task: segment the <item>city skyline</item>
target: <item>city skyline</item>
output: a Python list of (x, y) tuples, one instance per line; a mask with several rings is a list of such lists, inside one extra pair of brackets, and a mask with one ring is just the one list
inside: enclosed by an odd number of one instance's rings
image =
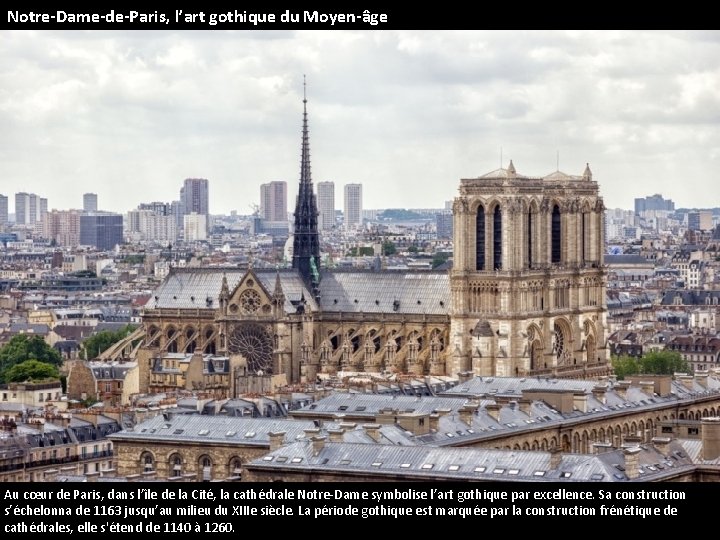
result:
[(49, 200), (50, 209), (77, 209), (81, 192), (97, 193), (103, 210), (125, 213), (144, 200), (174, 200), (178, 183), (189, 177), (207, 178), (213, 186), (209, 204), (213, 214), (250, 214), (249, 202), (257, 202), (258, 186), (277, 178), (288, 180), (288, 200), (295, 200), (303, 73), (307, 75), (309, 128), (313, 139), (313, 175), (316, 182), (363, 183), (366, 208), (437, 208), (457, 194), (457, 180), (482, 175), (513, 159), (519, 173), (546, 174), (556, 169), (580, 175), (588, 161), (608, 207), (631, 207), (634, 198), (660, 192), (683, 209), (719, 206), (710, 200), (720, 151), (717, 147), (720, 73), (714, 60), (720, 53), (720, 32), (645, 31), (547, 32), (262, 31), (256, 32), (10, 32), (0, 46), (0, 65), (4, 66), (6, 94), (0, 99), (6, 179), (2, 194), (11, 198), (16, 192), (36, 193)]

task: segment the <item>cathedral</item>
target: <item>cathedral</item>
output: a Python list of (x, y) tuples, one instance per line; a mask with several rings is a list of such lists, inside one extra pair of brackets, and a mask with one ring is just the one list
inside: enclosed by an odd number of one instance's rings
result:
[(332, 270), (321, 267), (317, 204), (311, 174), (306, 97), (303, 104), (300, 180), (295, 212), (292, 268), (278, 270), (227, 268), (174, 268), (153, 294), (143, 313), (143, 341), (137, 356), (141, 374), (141, 390), (163, 390), (151, 383), (162, 373), (174, 373), (178, 359), (196, 358), (193, 365), (204, 373), (199, 388), (209, 387), (242, 365), (243, 373), (284, 375), (288, 383), (315, 382), (317, 378), (345, 372), (388, 373), (422, 375), (539, 376), (566, 378), (593, 378), (611, 373), (606, 338), (605, 273), (603, 266), (603, 202), (588, 165), (582, 175), (570, 175), (557, 171), (543, 177), (518, 174), (513, 164), (476, 178), (462, 179), (453, 205), (454, 251), (452, 270), (443, 272), (412, 270)]

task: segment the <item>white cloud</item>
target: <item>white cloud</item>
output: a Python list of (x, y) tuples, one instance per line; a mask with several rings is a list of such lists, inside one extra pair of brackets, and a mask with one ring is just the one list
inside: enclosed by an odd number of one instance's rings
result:
[(499, 166), (500, 149), (524, 174), (543, 175), (555, 169), (558, 150), (561, 169), (579, 175), (589, 161), (609, 206), (631, 207), (633, 198), (662, 190), (680, 206), (718, 205), (714, 199), (720, 140), (720, 32), (604, 31), (436, 31), (414, 32), (308, 31), (94, 32), (6, 32), (0, 42), (0, 123), (0, 157), (4, 165), (3, 195), (31, 190), (49, 198), (51, 208), (79, 207), (83, 191), (97, 191), (102, 208), (125, 212), (142, 201), (175, 199), (185, 176), (209, 177), (211, 212), (247, 211), (259, 197), (259, 184), (274, 179), (288, 180), (292, 202), (298, 177), (302, 110), (303, 74), (307, 75), (313, 179), (364, 183), (365, 207), (439, 207), (456, 193), (459, 178), (478, 176)]

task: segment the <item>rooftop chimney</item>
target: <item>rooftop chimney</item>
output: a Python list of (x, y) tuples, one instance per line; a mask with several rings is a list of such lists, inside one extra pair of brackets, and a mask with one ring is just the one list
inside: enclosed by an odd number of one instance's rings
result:
[(620, 381), (614, 385), (613, 388), (618, 395), (623, 401), (627, 400), (627, 389), (630, 387), (630, 383), (626, 381)]
[(363, 428), (368, 435), (376, 442), (380, 442), (381, 438), (380, 428), (380, 424), (363, 424)]
[(606, 401), (606, 396), (607, 386), (603, 385), (598, 385), (592, 388), (592, 392), (593, 396), (600, 402), (605, 405)]
[(714, 460), (720, 457), (720, 417), (707, 417), (702, 419), (701, 423), (702, 427), (702, 433), (701, 437), (702, 441), (702, 456), (704, 460)]
[(550, 450), (550, 458), (549, 469), (554, 470), (559, 469), (562, 459), (562, 451), (558, 448), (554, 448)]
[(499, 417), (500, 407), (501, 406), (496, 403), (490, 403), (492, 404), (487, 404), (485, 407), (486, 412), (495, 420), (499, 422)]
[(636, 479), (639, 475), (639, 455), (641, 451), (641, 448), (637, 446), (624, 448), (625, 466), (625, 472), (626, 476), (630, 479)]
[(699, 371), (694, 373), (695, 381), (706, 390), (708, 387), (708, 383), (709, 373), (706, 371)]
[(311, 438), (312, 443), (313, 457), (318, 456), (324, 447), (326, 439), (326, 437), (322, 436), (315, 436)]
[(436, 433), (439, 428), (439, 421), (440, 415), (436, 413), (433, 413), (429, 415), (429, 427), (431, 431), (435, 431)]
[(477, 409), (477, 404), (465, 404), (458, 411), (460, 419), (466, 424), (472, 428), (473, 422), (473, 417)]
[(641, 381), (640, 380), (639, 385), (642, 391), (652, 397), (655, 393), (655, 383), (652, 381)]
[(670, 444), (672, 440), (670, 437), (652, 437), (651, 441), (655, 449), (662, 454), (667, 457), (669, 453), (670, 449)]
[(329, 437), (329, 441), (332, 442), (343, 442), (344, 440), (344, 430), (342, 429), (329, 429), (327, 430)]
[(694, 389), (694, 379), (693, 375), (681, 374), (676, 375), (676, 380), (682, 383), (685, 388), (691, 391), (695, 390)]
[(577, 409), (581, 412), (586, 413), (588, 408), (588, 396), (583, 392), (573, 393), (573, 407)]
[(287, 432), (283, 431), (277, 432), (268, 432), (269, 442), (269, 448), (270, 452), (277, 450), (283, 446), (284, 438)]
[(520, 399), (519, 401), (518, 399), (519, 408), (521, 412), (529, 416), (532, 416), (532, 400), (526, 399)]

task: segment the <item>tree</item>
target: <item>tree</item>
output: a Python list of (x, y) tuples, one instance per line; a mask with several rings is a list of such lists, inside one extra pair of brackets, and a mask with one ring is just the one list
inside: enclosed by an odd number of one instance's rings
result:
[(448, 260), (449, 256), (447, 253), (439, 252), (433, 256), (432, 263), (432, 268), (434, 269), (440, 266), (446, 262)]
[(639, 374), (668, 375), (678, 372), (691, 373), (691, 368), (678, 352), (674, 351), (664, 350), (662, 351), (653, 351), (648, 353), (639, 359), (627, 356), (616, 357), (612, 359), (612, 363), (615, 374), (618, 379), (624, 379), (625, 377)]
[(640, 360), (641, 372), (649, 374), (671, 374), (678, 372), (690, 373), (692, 371), (690, 366), (687, 361), (683, 359), (679, 352), (668, 350), (653, 351), (643, 356)]
[(84, 340), (81, 347), (81, 354), (84, 359), (89, 360), (96, 358), (103, 352), (132, 333), (136, 327), (129, 324), (116, 331), (104, 330), (97, 333)]
[(382, 252), (384, 256), (388, 256), (396, 254), (397, 250), (395, 245), (392, 241), (388, 240), (387, 240), (382, 243)]
[(58, 368), (54, 365), (44, 362), (36, 360), (27, 360), (11, 367), (4, 372), (3, 375), (6, 382), (19, 382), (34, 381), (50, 379), (59, 379), (60, 377)]
[(50, 346), (39, 335), (19, 334), (11, 338), (7, 344), (0, 349), (0, 382), (2, 382), (4, 372), (17, 364), (30, 360), (35, 360), (56, 366), (60, 366), (63, 360), (59, 352)]
[(639, 370), (639, 366), (636, 359), (626, 355), (612, 358), (612, 363), (614, 372), (618, 379), (621, 380), (628, 376), (637, 374)]

